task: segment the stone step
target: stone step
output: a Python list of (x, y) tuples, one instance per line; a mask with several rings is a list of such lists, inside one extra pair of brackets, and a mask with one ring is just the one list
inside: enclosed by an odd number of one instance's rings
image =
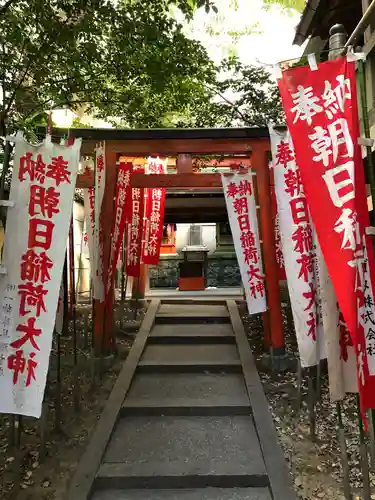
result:
[(93, 495), (93, 500), (272, 500), (268, 488), (237, 488), (229, 489), (207, 488), (186, 490), (116, 490), (98, 491)]
[(216, 345), (192, 344), (184, 345), (168, 344), (166, 345), (148, 345), (138, 365), (138, 371), (168, 371), (193, 371), (198, 372), (207, 371), (238, 372), (241, 368), (241, 366), (236, 345)]
[(226, 306), (222, 305), (195, 305), (193, 306), (189, 304), (161, 304), (155, 319), (156, 324), (165, 323), (174, 324), (178, 323), (182, 324), (202, 322), (203, 323), (229, 323), (230, 320), (228, 311)]
[(210, 374), (206, 373), (198, 374), (177, 373), (172, 376), (168, 374), (146, 374), (138, 373), (135, 377), (123, 405), (123, 414), (172, 415), (247, 415), (251, 413), (250, 403), (242, 375), (237, 374)]
[(170, 315), (166, 314), (156, 315), (155, 320), (155, 324), (158, 325), (162, 324), (163, 325), (169, 324), (174, 325), (184, 325), (200, 323), (203, 324), (230, 324), (230, 318), (226, 316), (219, 317), (217, 316), (208, 316), (205, 314), (199, 315), (199, 313), (195, 313), (190, 316), (188, 315), (184, 316), (180, 315)]
[(157, 315), (182, 316), (194, 317), (196, 315), (200, 316), (215, 317), (229, 317), (229, 314), (226, 305), (206, 305), (199, 304), (195, 305), (187, 304), (161, 304), (157, 313)]
[(105, 455), (103, 463), (98, 472), (95, 485), (101, 489), (110, 489), (131, 488), (135, 489), (152, 488), (198, 488), (211, 486), (224, 488), (237, 487), (268, 487), (268, 480), (257, 436), (251, 416), (232, 416), (230, 417), (128, 417), (120, 419), (112, 436)]
[[(211, 336), (202, 336), (198, 334), (197, 335), (191, 334), (193, 335), (184, 335), (162, 336), (149, 337), (148, 341), (148, 345), (154, 345), (177, 344), (181, 345), (202, 344), (235, 344), (235, 338), (232, 334), (219, 336), (209, 335)], [(181, 325), (175, 325), (175, 327), (179, 327)]]
[(236, 345), (202, 345), (148, 345), (145, 350), (140, 362), (142, 363), (173, 364), (182, 364), (186, 363), (193, 364), (208, 364), (206, 365), (221, 363), (232, 363), (239, 362), (239, 357)]
[(230, 324), (193, 324), (173, 324), (155, 325), (151, 333), (148, 341), (152, 344), (171, 343), (215, 343), (219, 344), (234, 343), (235, 339), (232, 328)]
[(155, 325), (150, 334), (151, 337), (176, 336), (190, 336), (194, 335), (205, 336), (212, 336), (216, 337), (221, 336), (234, 336), (232, 328), (230, 324), (219, 324), (215, 325), (211, 324), (191, 323), (192, 324), (170, 325)]

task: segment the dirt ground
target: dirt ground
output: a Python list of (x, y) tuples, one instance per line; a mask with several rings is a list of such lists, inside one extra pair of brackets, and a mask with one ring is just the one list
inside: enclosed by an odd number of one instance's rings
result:
[[(307, 373), (303, 378), (302, 407), (298, 412), (297, 380), (296, 371), (289, 371), (279, 374), (272, 373), (265, 365), (263, 358), (264, 347), (263, 342), (263, 325), (260, 317), (249, 317), (242, 312), (242, 317), (257, 364), (263, 385), (278, 433), (279, 439), (289, 464), (298, 498), (302, 500), (314, 500), (318, 499), (333, 500), (345, 500), (342, 485), (341, 458), (337, 430), (337, 420), (336, 405), (330, 402), (328, 388), (328, 378), (326, 374), (322, 374), (321, 399), (316, 408), (316, 437), (311, 440), (309, 415), (307, 401)], [(358, 415), (355, 397), (348, 396), (343, 404), (343, 421), (345, 428), (350, 471), (350, 479), (353, 497), (355, 500), (364, 498), (362, 490), (362, 474), (360, 466)], [(284, 313), (284, 328), (286, 332), (287, 353), (296, 358), (297, 348), (294, 333)], [(375, 474), (370, 470), (372, 494), (371, 499), (375, 499)], [(370, 469), (372, 464), (369, 456)]]
[[(84, 320), (78, 313), (78, 353), (79, 375), (79, 412), (75, 410), (73, 392), (74, 382), (72, 374), (73, 362), (73, 339), (70, 325), (69, 337), (61, 337), (61, 408), (60, 430), (56, 432), (56, 396), (57, 392), (56, 377), (57, 347), (56, 338), (54, 339), (46, 400), (48, 404), (45, 455), (43, 460), (40, 435), (40, 420), (25, 418), (21, 420), (20, 446), (11, 446), (10, 439), (12, 421), (8, 416), (0, 415), (0, 500), (63, 500), (68, 482), (77, 463), (100, 416), (101, 412), (110, 393), (133, 341), (133, 333), (124, 334), (118, 337), (118, 355), (106, 370), (102, 377), (97, 376), (96, 385), (92, 386), (90, 355), (90, 339), (86, 348), (84, 338)], [(126, 325), (140, 321), (144, 317), (145, 309), (139, 309), (136, 321), (133, 311), (125, 307), (124, 316)], [(81, 307), (77, 312), (83, 312)]]

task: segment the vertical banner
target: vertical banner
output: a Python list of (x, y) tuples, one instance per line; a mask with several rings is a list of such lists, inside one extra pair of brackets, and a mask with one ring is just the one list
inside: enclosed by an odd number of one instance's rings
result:
[(275, 186), (271, 184), (270, 188), (271, 192), (271, 200), (272, 214), (274, 222), (275, 234), (275, 242), (276, 260), (278, 265), (279, 277), (278, 275), (280, 281), (286, 281), (286, 275), (284, 257), (283, 253), (282, 242), (280, 232), (280, 220), (277, 201), (275, 191)]
[(120, 163), (118, 167), (118, 175), (116, 188), (115, 209), (115, 217), (111, 234), (111, 245), (106, 294), (108, 297), (113, 285), (115, 273), (122, 243), (123, 241), (125, 229), (127, 212), (126, 206), (129, 202), (131, 194), (131, 179), (133, 168), (132, 163)]
[[(270, 134), (274, 174), (275, 187), (279, 216), (280, 231), (290, 298), (301, 363), (302, 367), (316, 366), (320, 360), (325, 358), (325, 350), (323, 320), (321, 312), (319, 270), (317, 266), (316, 242), (317, 240), (314, 228), (311, 221), (306, 198), (298, 166), (297, 166), (292, 142), (288, 132), (278, 132), (269, 126)], [(336, 314), (335, 308), (331, 313)]]
[(95, 154), (95, 198), (94, 221), (95, 219), (93, 241), (94, 243), (93, 252), (93, 258), (95, 262), (93, 277), (93, 297), (102, 302), (104, 299), (104, 252), (103, 229), (103, 222), (101, 219), (101, 211), (105, 190), (105, 178), (106, 174), (105, 165), (105, 145), (96, 149)]
[[(146, 192), (146, 198), (145, 215), (142, 254), (142, 262), (145, 264), (157, 265), (159, 261), (160, 249), (163, 233), (164, 213), (165, 205), (166, 189), (162, 188), (148, 188)], [(160, 158), (148, 158), (147, 173), (152, 174), (166, 174), (167, 160), (162, 161)]]
[[(126, 271), (128, 276), (135, 277), (139, 277), (140, 275), (141, 252), (143, 224), (144, 206), (144, 188), (131, 188), (131, 202), (127, 204), (126, 210), (127, 214), (126, 218), (127, 224), (127, 237), (126, 241), (127, 245), (126, 254)], [(136, 171), (143, 174), (145, 172), (144, 168), (138, 168)]]
[(230, 175), (221, 174), (222, 182), (229, 220), (242, 280), (246, 296), (249, 314), (254, 314), (264, 312), (267, 308), (264, 276), (261, 256), (256, 206), (252, 180), (251, 172), (244, 174), (237, 173)]
[(25, 142), (21, 134), (16, 139), (14, 162), (10, 199), (16, 204), (8, 212), (3, 261), (8, 273), (0, 278), (0, 294), (2, 305), (0, 312), (0, 350), (1, 354), (0, 375), (0, 412), (40, 417), (55, 321), (69, 229), (78, 168), (81, 140), (76, 140), (72, 147), (53, 144), (49, 136), (39, 146), (32, 146)]
[(356, 375), (356, 358), (352, 340), (342, 314), (339, 308), (335, 291), (323, 256), (319, 244), (317, 244), (316, 254), (317, 256), (317, 265), (319, 270), (320, 292), (325, 344), (328, 368), (330, 397), (332, 401), (338, 401), (343, 399), (346, 393), (358, 393), (358, 383)]
[[(90, 224), (90, 220), (86, 217), (86, 213), (83, 220), (83, 224), (82, 245), (82, 255), (87, 259), (91, 258), (90, 257), (90, 253), (88, 241), (88, 229)], [(84, 195), (84, 189), (83, 191), (82, 189), (83, 193)], [(84, 198), (84, 202), (85, 204), (85, 200)]]
[(94, 170), (95, 180), (95, 188), (83, 189), (86, 227), (86, 237), (89, 250), (91, 272), (93, 288), (93, 298), (102, 301), (104, 300), (103, 262), (103, 241), (102, 224), (100, 218), (101, 208), (105, 190), (105, 147), (101, 146), (95, 150), (95, 166)]
[[(337, 300), (334, 291), (308, 210), (308, 206), (298, 166), (296, 162), (294, 148), (289, 132), (278, 132), (270, 125), (270, 134), (276, 194), (279, 208), (280, 228), (292, 309), (302, 366), (312, 366), (327, 355), (331, 398), (335, 401), (342, 399), (347, 392), (357, 392), (354, 347), (346, 333), (347, 329), (337, 305)], [(308, 282), (304, 280), (304, 274), (300, 276), (302, 255), (301, 250), (308, 251), (312, 264), (307, 274)], [(316, 318), (316, 332), (321, 345), (315, 347), (309, 334), (310, 329), (308, 323), (312, 311)], [(297, 198), (300, 206), (306, 206), (306, 218), (297, 217), (292, 200)], [(314, 302), (308, 309), (310, 295)]]
[(372, 242), (366, 234), (369, 220), (361, 147), (358, 143), (360, 133), (358, 116), (355, 62), (352, 56), (318, 64), (316, 71), (306, 67), (297, 67), (283, 71), (279, 84), (288, 126), (293, 140), (297, 160), (314, 224), (325, 261), (346, 323), (356, 352), (358, 385), (361, 397), (362, 410), (375, 407), (375, 308), (373, 290), (375, 264)]
[(96, 275), (96, 271), (94, 270), (95, 264), (94, 255), (93, 257), (94, 249), (94, 241), (95, 219), (95, 188), (90, 188), (88, 189), (83, 189), (84, 209), (85, 218), (84, 216), (86, 230), (84, 238), (87, 245), (90, 259), (90, 263), (92, 276)]

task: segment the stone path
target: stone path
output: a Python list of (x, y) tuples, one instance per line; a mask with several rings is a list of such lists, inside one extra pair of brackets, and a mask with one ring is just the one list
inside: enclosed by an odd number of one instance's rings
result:
[(152, 302), (126, 362), (89, 446), (77, 469), (68, 494), (68, 500), (228, 500), (296, 500), (282, 452), (277, 442), (277, 437), (235, 302), (231, 300), (220, 304), (189, 303), (185, 304)]

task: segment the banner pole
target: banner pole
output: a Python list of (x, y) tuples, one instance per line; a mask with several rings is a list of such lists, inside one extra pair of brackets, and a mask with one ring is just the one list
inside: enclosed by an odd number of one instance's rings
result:
[(344, 495), (346, 500), (352, 500), (351, 488), (350, 483), (350, 476), (348, 460), (347, 449), (345, 434), (345, 429), (343, 424), (342, 417), (341, 403), (339, 400), (336, 404), (337, 415), (338, 431), (341, 454), (341, 462), (343, 474), (343, 481)]
[(76, 296), (75, 281), (75, 263), (74, 240), (74, 201), (73, 203), (73, 209), (70, 228), (70, 234), (69, 240), (70, 244), (69, 248), (70, 252), (71, 280), (71, 288), (72, 292), (71, 297), (72, 304), (71, 305), (72, 309), (73, 331), (73, 372), (74, 388), (73, 393), (74, 407), (76, 412), (79, 412), (80, 408), (79, 384), (78, 381), (79, 380), (78, 373), (78, 361), (77, 328)]

